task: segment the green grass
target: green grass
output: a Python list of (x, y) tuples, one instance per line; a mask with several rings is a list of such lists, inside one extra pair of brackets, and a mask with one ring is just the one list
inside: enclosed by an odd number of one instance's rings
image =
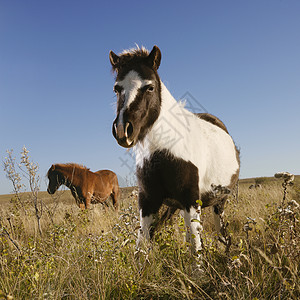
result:
[[(11, 201), (12, 195), (0, 195), (0, 299), (242, 299), (299, 299), (299, 221), (299, 208), (289, 207), (292, 213), (284, 214), (277, 209), (282, 203), (283, 191), (280, 180), (264, 178), (261, 188), (249, 190), (249, 185), (255, 182), (255, 179), (241, 180), (239, 186), (239, 200), (231, 197), (226, 205), (225, 220), (229, 222), (228, 230), (232, 236), (232, 244), (229, 254), (225, 254), (224, 246), (217, 241), (213, 226), (210, 209), (204, 209), (202, 213), (204, 252), (200, 271), (196, 266), (197, 261), (190, 253), (189, 247), (184, 240), (184, 224), (179, 215), (174, 216), (155, 236), (151, 245), (145, 245), (143, 252), (136, 253), (135, 242), (139, 223), (137, 201), (136, 197), (130, 197), (130, 188), (122, 189), (121, 203), (119, 213), (96, 204), (91, 211), (80, 211), (69, 191), (63, 191), (51, 198), (46, 192), (39, 192), (39, 198), (44, 204), (41, 219), (41, 227), (42, 235), (39, 234), (35, 213), (30, 201), (30, 193), (22, 194), (25, 210), (15, 201)], [(300, 176), (296, 176), (294, 187), (288, 187), (288, 200), (283, 208), (288, 208), (288, 201), (294, 199), (300, 203)]]

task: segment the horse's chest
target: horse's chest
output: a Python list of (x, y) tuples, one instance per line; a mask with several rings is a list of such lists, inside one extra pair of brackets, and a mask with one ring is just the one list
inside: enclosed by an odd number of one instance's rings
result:
[(176, 200), (183, 207), (189, 207), (195, 204), (195, 202), (199, 197), (199, 188), (198, 181), (199, 183), (198, 169), (195, 165), (182, 159), (174, 157), (165, 150), (154, 152), (150, 157), (144, 160), (143, 165), (137, 167), (137, 175), (140, 189), (153, 200), (161, 201), (168, 198)]

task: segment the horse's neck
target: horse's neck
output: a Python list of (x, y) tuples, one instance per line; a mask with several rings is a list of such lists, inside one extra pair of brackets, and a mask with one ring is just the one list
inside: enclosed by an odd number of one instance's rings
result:
[[(77, 168), (74, 166), (70, 166), (66, 168), (63, 168), (60, 170), (61, 174), (65, 177), (66, 181), (65, 185), (70, 188), (73, 186), (77, 186), (79, 182), (79, 177), (80, 173), (84, 172), (84, 170)], [(80, 177), (82, 177), (81, 175)]]
[(156, 126), (160, 127), (161, 125), (165, 125), (167, 122), (171, 127), (170, 134), (175, 134), (179, 132), (183, 133), (189, 130), (191, 123), (195, 118), (195, 115), (189, 111), (184, 107), (185, 103), (176, 100), (169, 91), (161, 81), (161, 96), (162, 100), (161, 111), (158, 119), (155, 123), (154, 128)]
[(160, 115), (145, 138), (143, 142), (138, 144), (136, 148), (136, 154), (137, 164), (146, 157), (151, 155), (155, 151), (165, 149), (175, 153), (180, 149), (175, 149), (184, 147), (184, 143), (192, 124), (196, 119), (195, 115), (184, 108), (184, 104), (180, 102), (177, 102), (162, 82), (161, 83), (161, 97), (162, 101)]

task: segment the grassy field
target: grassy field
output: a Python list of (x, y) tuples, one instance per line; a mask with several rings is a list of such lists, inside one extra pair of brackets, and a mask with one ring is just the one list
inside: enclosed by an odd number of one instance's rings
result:
[[(106, 209), (100, 203), (88, 211), (79, 211), (69, 191), (58, 192), (53, 198), (45, 192), (38, 193), (39, 212), (40, 232), (31, 193), (20, 194), (22, 203), (12, 195), (0, 195), (0, 299), (246, 299), (299, 299), (299, 222), (300, 176), (296, 176), (294, 185), (287, 188), (287, 199), (282, 204), (283, 194), (282, 180), (267, 178), (240, 180), (238, 199), (231, 196), (226, 206), (225, 219), (228, 223), (228, 230), (232, 237), (232, 243), (229, 253), (225, 253), (223, 245), (218, 242), (213, 226), (210, 209), (204, 209), (202, 214), (204, 251), (200, 270), (195, 265), (200, 262), (190, 254), (189, 247), (184, 240), (184, 223), (180, 216), (176, 215), (155, 236), (153, 242), (136, 254), (135, 243), (139, 222), (136, 196), (131, 195), (132, 188), (122, 188), (120, 211), (116, 212), (111, 208)], [(249, 185), (259, 181), (261, 187), (249, 189)]]

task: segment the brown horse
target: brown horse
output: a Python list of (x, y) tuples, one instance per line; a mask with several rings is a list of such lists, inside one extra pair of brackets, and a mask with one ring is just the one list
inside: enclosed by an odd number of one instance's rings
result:
[(119, 186), (117, 176), (115, 173), (109, 170), (102, 170), (95, 172), (90, 171), (88, 168), (74, 163), (69, 163), (67, 164), (53, 164), (48, 171), (47, 176), (49, 180), (49, 184), (47, 190), (49, 194), (54, 194), (61, 185), (64, 185), (70, 188), (72, 194), (75, 199), (78, 206), (82, 209), (86, 209), (90, 208), (90, 204), (104, 203), (110, 195), (116, 210), (118, 208), (119, 190)]

